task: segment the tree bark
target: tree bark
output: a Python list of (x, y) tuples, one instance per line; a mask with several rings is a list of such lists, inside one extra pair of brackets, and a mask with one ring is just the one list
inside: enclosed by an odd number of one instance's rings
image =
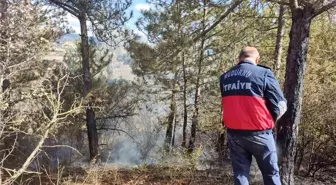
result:
[[(6, 50), (8, 51), (8, 44), (4, 41), (9, 39), (7, 39), (8, 34), (7, 17), (8, 4), (7, 0), (0, 0), (0, 29), (1, 27), (0, 31), (0, 47), (6, 46)], [(10, 83), (9, 84), (9, 80), (5, 78), (6, 65), (8, 65), (6, 61), (8, 61), (8, 58), (4, 56), (0, 56), (0, 60), (4, 63), (0, 68), (0, 79), (2, 90), (1, 97), (4, 102), (6, 98), (5, 92), (8, 88)], [(4, 130), (5, 126), (6, 126), (5, 119), (5, 111), (1, 109), (0, 114), (0, 130)], [(2, 180), (3, 174), (3, 170), (0, 170), (0, 184), (3, 184)], [(0, 136), (2, 139), (2, 132), (1, 131)], [(7, 149), (7, 146), (4, 147)]]
[(182, 54), (182, 60), (183, 78), (184, 83), (183, 88), (183, 106), (184, 110), (183, 121), (183, 130), (182, 132), (183, 136), (182, 143), (182, 147), (186, 148), (186, 137), (187, 139), (186, 133), (187, 135), (186, 131), (188, 119), (187, 102), (187, 84), (186, 69), (185, 63), (184, 54)]
[(274, 54), (275, 60), (274, 67), (273, 67), (276, 77), (279, 77), (280, 73), (281, 64), (281, 60), (283, 44), (284, 32), (285, 25), (285, 21), (284, 17), (285, 9), (284, 5), (280, 5), (279, 11), (278, 24), (277, 32), (276, 45)]
[(172, 144), (170, 145), (175, 146), (175, 138), (177, 123), (177, 115), (175, 115), (174, 119), (173, 130), (172, 136), (173, 134), (172, 139)]
[[(200, 54), (197, 66), (198, 71), (197, 71), (195, 92), (194, 107), (194, 111), (192, 119), (191, 128), (191, 134), (189, 142), (188, 151), (190, 153), (192, 153), (194, 149), (195, 145), (196, 135), (197, 128), (199, 115), (199, 107), (200, 87), (200, 79), (202, 68), (203, 61), (204, 57), (204, 48), (205, 40), (206, 40), (205, 36), (202, 36), (201, 39), (200, 48), (199, 50)], [(203, 10), (202, 27), (202, 33), (205, 31), (206, 27), (206, 15), (205, 0), (204, 2)]]
[[(170, 112), (168, 118), (168, 124), (166, 132), (165, 143), (165, 150), (166, 152), (170, 152), (170, 148), (174, 145), (172, 145), (173, 143), (172, 138), (173, 140), (173, 128), (174, 122), (176, 115), (176, 92), (173, 88), (171, 97)], [(175, 86), (175, 78), (174, 81), (173, 86), (174, 88)]]
[[(0, 46), (2, 47), (7, 46), (6, 49), (7, 50), (8, 45), (7, 41), (8, 37), (8, 23), (7, 16), (8, 4), (7, 0), (0, 0), (0, 37)], [(3, 61), (1, 62), (6, 64), (4, 65), (2, 65), (0, 71), (1, 69), (1, 73), (0, 75), (4, 75), (6, 66), (7, 65), (9, 65), (4, 62), (8, 60), (6, 56), (0, 56), (0, 61)], [(2, 78), (4, 78), (3, 76)]]
[[(217, 143), (217, 151), (219, 159), (219, 160), (221, 163), (223, 165), (225, 153), (226, 146), (225, 148), (226, 137), (225, 133), (220, 131), (219, 134), (219, 135)], [(223, 113), (223, 109), (221, 106), (220, 122), (220, 124), (223, 126), (224, 125), (222, 113)]]
[(222, 165), (224, 161), (226, 147), (225, 146), (226, 139), (225, 135), (226, 137), (225, 133), (221, 132), (219, 134), (217, 145), (217, 151), (219, 159), (219, 160), (221, 163)]
[(302, 134), (302, 138), (301, 145), (298, 145), (296, 154), (294, 158), (295, 166), (294, 172), (296, 176), (300, 171), (301, 165), (304, 157), (306, 146), (307, 148), (308, 142), (307, 144), (305, 140), (304, 131)]
[[(172, 90), (170, 107), (170, 111), (167, 122), (168, 123), (166, 133), (165, 141), (165, 145), (164, 147), (166, 152), (170, 152), (171, 147), (172, 147), (174, 142), (173, 141), (174, 122), (176, 117), (176, 94), (175, 85), (176, 87), (178, 73), (176, 72), (175, 72), (173, 81), (172, 86)], [(173, 70), (176, 71), (176, 69)]]
[(0, 6), (1, 4), (0, 9), (0, 19), (1, 23), (4, 23), (5, 22), (7, 18), (7, 14), (8, 4), (7, 0), (0, 0)]
[(86, 97), (88, 101), (86, 109), (86, 122), (88, 138), (89, 143), (90, 159), (91, 162), (95, 162), (95, 158), (96, 160), (98, 156), (98, 137), (96, 123), (95, 114), (93, 109), (91, 103), (90, 97), (88, 97), (92, 87), (92, 81), (90, 72), (89, 55), (89, 45), (87, 31), (86, 19), (86, 15), (81, 15), (80, 17), (79, 15), (79, 20), (81, 28), (81, 47), (83, 75), (83, 97)]
[(199, 91), (199, 80), (198, 83), (196, 85), (195, 96), (194, 113), (192, 118), (191, 129), (191, 134), (189, 142), (188, 151), (190, 153), (192, 153), (194, 150), (195, 146), (196, 134), (198, 123), (199, 112), (199, 108), (198, 103), (200, 94)]
[(288, 110), (279, 121), (277, 131), (277, 141), (280, 151), (280, 166), (281, 180), (283, 185), (294, 185), (294, 160), (297, 144), (298, 127), (300, 120), (302, 102), (303, 92), (303, 84), (309, 40), (310, 27), (313, 13), (314, 13), (314, 8), (307, 6), (302, 9), (298, 8), (292, 10), (292, 24), (290, 34), (290, 41), (288, 51), (284, 93), (288, 102)]
[[(179, 55), (179, 56), (182, 63), (183, 81), (183, 107), (184, 111), (183, 116), (182, 137), (182, 142), (181, 146), (184, 148), (186, 148), (187, 133), (186, 132), (187, 124), (188, 120), (187, 103), (187, 79), (186, 72), (185, 55), (183, 51), (181, 55)], [(182, 37), (183, 37), (182, 22), (182, 18), (180, 4), (181, 1), (180, 0), (176, 0), (176, 5), (179, 19), (178, 22), (178, 35), (179, 41), (183, 40)], [(185, 43), (181, 42), (180, 42), (181, 46)]]

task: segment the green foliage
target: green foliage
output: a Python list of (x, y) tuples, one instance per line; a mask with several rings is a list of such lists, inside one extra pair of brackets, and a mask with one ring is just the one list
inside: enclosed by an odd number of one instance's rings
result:
[[(219, 96), (218, 77), (225, 71), (237, 63), (237, 55), (240, 49), (246, 45), (252, 45), (257, 46), (262, 55), (262, 64), (272, 66), (276, 29), (276, 17), (275, 8), (267, 3), (263, 3), (252, 6), (248, 1), (240, 5), (238, 10), (230, 14), (216, 27), (205, 36), (196, 41), (192, 40), (203, 32), (202, 22), (203, 20), (208, 28), (222, 13), (223, 9), (200, 4), (177, 3), (158, 5), (157, 10), (143, 11), (143, 17), (137, 22), (137, 26), (146, 34), (150, 44), (134, 40), (129, 43), (128, 49), (134, 62), (132, 66), (135, 74), (146, 81), (153, 81), (162, 88), (161, 92), (165, 92), (169, 89), (175, 89), (179, 91), (178, 96), (178, 107), (182, 107), (182, 90), (185, 85), (187, 89), (188, 107), (193, 106), (196, 88), (196, 84), (200, 85), (200, 99), (199, 104), (200, 110), (200, 121), (199, 128), (207, 130), (216, 125), (220, 124), (221, 116)], [(183, 60), (185, 64), (186, 76), (188, 84), (184, 84), (183, 75)], [(166, 96), (163, 104), (167, 104), (171, 96)], [(229, 2), (224, 5), (224, 9), (229, 8), (230, 4)], [(205, 40), (204, 45), (201, 49), (201, 39)], [(189, 109), (188, 112), (193, 112), (193, 109)], [(176, 85), (173, 87), (174, 81), (176, 81)]]
[[(113, 53), (111, 52), (111, 48), (101, 43), (100, 44), (96, 43), (97, 42), (90, 38), (89, 43), (89, 48), (90, 72), (92, 75), (93, 84), (97, 85), (98, 86), (106, 82), (107, 78), (107, 74), (106, 73), (110, 63), (111, 63), (113, 57)], [(81, 76), (82, 72), (82, 66), (81, 62), (82, 58), (80, 52), (81, 44), (80, 42), (76, 42), (73, 46), (68, 47), (64, 56), (64, 62), (68, 67), (74, 76)], [(82, 89), (82, 86), (79, 82), (78, 86), (78, 90)]]
[(131, 18), (133, 13), (127, 14), (125, 12), (130, 6), (133, 0), (117, 0), (113, 1), (107, 0), (98, 0), (94, 1), (86, 0), (48, 0), (47, 2), (55, 5), (71, 14), (80, 19), (84, 19), (90, 21), (94, 33), (97, 39), (101, 42), (103, 42), (113, 47), (117, 45), (121, 42), (119, 39), (125, 39), (129, 35), (128, 31), (123, 28), (124, 24)]
[[(177, 89), (177, 117), (180, 117), (178, 126), (182, 126), (183, 85), (187, 88), (188, 110), (189, 116), (193, 111), (194, 101), (197, 79), (200, 79), (199, 123), (198, 129), (207, 133), (220, 132), (221, 116), (221, 107), (218, 83), (218, 77), (225, 71), (237, 63), (237, 55), (240, 49), (247, 45), (256, 46), (261, 54), (261, 64), (272, 68), (274, 64), (274, 54), (277, 29), (277, 11), (280, 6), (267, 2), (252, 3), (244, 1), (235, 12), (230, 14), (216, 27), (205, 36), (205, 47), (200, 49), (201, 39), (194, 41), (193, 39), (202, 33), (202, 21), (204, 13), (202, 9), (202, 4), (181, 4), (182, 13), (178, 10), (177, 3), (157, 5), (157, 9), (143, 12), (143, 17), (138, 21), (137, 25), (147, 36), (149, 43), (144, 43), (136, 40), (130, 41), (128, 49), (134, 62), (132, 66), (137, 76), (146, 81), (146, 85), (161, 85), (153, 91), (146, 91), (150, 94), (167, 92), (167, 89)], [(302, 126), (300, 130), (300, 146), (305, 148), (303, 156), (304, 162), (311, 165), (311, 174), (318, 165), (308, 159), (317, 156), (314, 160), (319, 160), (323, 161), (319, 167), (324, 165), (326, 161), (333, 162), (335, 158), (318, 156), (316, 152), (330, 151), (334, 141), (334, 133), (335, 127), (333, 123), (334, 115), (329, 107), (334, 107), (335, 71), (334, 58), (335, 23), (333, 18), (327, 19), (326, 15), (315, 20), (312, 26), (310, 49), (308, 55), (308, 70), (305, 79), (305, 96), (303, 102)], [(208, 27), (223, 11), (231, 3), (227, 2), (221, 8), (215, 7), (207, 7), (205, 19)], [(285, 63), (288, 46), (290, 25), (290, 11), (286, 10), (284, 18), (286, 19), (282, 63)], [(161, 99), (158, 103), (163, 106), (168, 106), (172, 96), (168, 95)], [(198, 75), (198, 66), (199, 56), (203, 51), (204, 55), (202, 62), (201, 71)], [(285, 65), (282, 65), (279, 82), (283, 84), (285, 73)], [(187, 84), (184, 83), (182, 61), (185, 61)], [(190, 115), (187, 122), (191, 121)], [(307, 152), (310, 148), (313, 152)], [(176, 86), (172, 85), (175, 80)], [(324, 167), (329, 168), (330, 164)], [(192, 41), (192, 45), (187, 44)], [(152, 84), (148, 81), (156, 82)]]

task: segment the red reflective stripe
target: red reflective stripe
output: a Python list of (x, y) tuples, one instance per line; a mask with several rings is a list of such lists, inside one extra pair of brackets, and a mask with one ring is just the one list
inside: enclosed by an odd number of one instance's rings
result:
[(260, 97), (248, 96), (227, 96), (222, 98), (223, 112), (223, 117), (224, 123), (227, 128), (235, 129), (248, 130), (260, 130), (269, 129), (274, 127), (274, 122), (272, 117), (269, 111), (266, 106), (265, 99)]

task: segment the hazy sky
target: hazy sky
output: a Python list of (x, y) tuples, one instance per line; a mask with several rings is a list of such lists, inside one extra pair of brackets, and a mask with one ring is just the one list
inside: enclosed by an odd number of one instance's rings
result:
[[(141, 13), (141, 10), (148, 10), (150, 7), (150, 5), (146, 3), (146, 0), (133, 0), (133, 2), (131, 6), (128, 10), (128, 12), (133, 11), (133, 18), (126, 24), (128, 28), (130, 28), (137, 32), (137, 29), (135, 25), (136, 20), (140, 17)], [(80, 33), (80, 27), (78, 19), (73, 16), (69, 14), (68, 14), (67, 18), (68, 18), (69, 23), (76, 32), (76, 33)], [(89, 33), (89, 36), (93, 35), (91, 34), (93, 33)]]

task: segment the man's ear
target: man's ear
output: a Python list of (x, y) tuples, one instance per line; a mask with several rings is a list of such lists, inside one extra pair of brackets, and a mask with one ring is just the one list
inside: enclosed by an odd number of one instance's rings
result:
[(256, 64), (259, 64), (260, 59), (259, 55), (256, 59)]

